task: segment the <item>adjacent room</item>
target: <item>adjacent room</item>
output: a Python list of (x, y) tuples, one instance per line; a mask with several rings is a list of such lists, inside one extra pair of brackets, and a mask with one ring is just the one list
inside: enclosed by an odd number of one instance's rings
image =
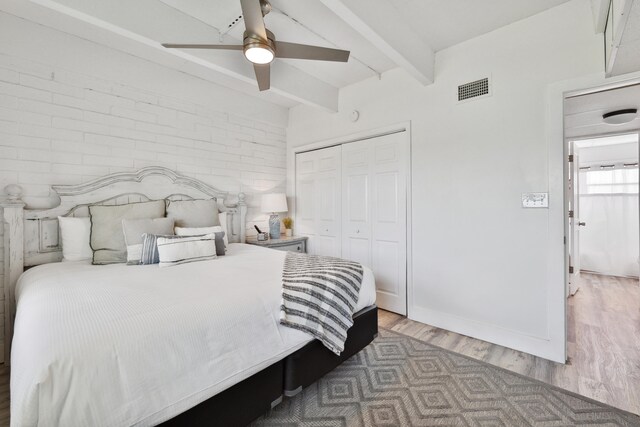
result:
[(467, 426), (640, 426), (640, 151), (640, 0), (33, 0), (0, 0), (0, 426)]
[(639, 262), (640, 248), (640, 224), (638, 192), (639, 130), (632, 112), (639, 95), (640, 86), (632, 84), (616, 88), (602, 88), (593, 92), (572, 94), (565, 101), (565, 136), (569, 155), (566, 176), (567, 189), (566, 196), (569, 213), (567, 220), (567, 251), (569, 260), (567, 330), (567, 357), (578, 372), (584, 387), (592, 387), (612, 400), (628, 400), (631, 406), (637, 399), (636, 367), (640, 362), (637, 341), (640, 309)]

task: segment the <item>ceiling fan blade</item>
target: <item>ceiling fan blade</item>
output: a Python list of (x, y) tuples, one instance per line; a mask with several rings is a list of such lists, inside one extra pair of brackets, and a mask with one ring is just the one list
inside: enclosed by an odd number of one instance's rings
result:
[(166, 48), (172, 48), (195, 49), (212, 49), (235, 50), (242, 50), (244, 46), (240, 45), (233, 45), (211, 44), (181, 44), (167, 43), (163, 43), (162, 46)]
[(267, 35), (262, 13), (262, 9), (260, 4), (260, 0), (240, 0), (242, 9), (243, 16), (247, 33), (256, 35), (266, 41), (267, 39)]
[(350, 51), (300, 44), (286, 42), (276, 41), (276, 57), (279, 58), (300, 59), (346, 62), (349, 60)]
[(270, 64), (254, 64), (254, 69), (258, 85), (260, 91), (264, 91), (270, 89)]

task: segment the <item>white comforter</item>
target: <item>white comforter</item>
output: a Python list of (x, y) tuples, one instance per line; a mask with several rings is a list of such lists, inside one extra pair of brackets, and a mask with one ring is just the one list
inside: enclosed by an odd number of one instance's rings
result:
[[(231, 244), (226, 256), (214, 260), (171, 267), (114, 265), (94, 266), (84, 262), (55, 263), (33, 268), (21, 276), (16, 290), (17, 312), (11, 360), (11, 425), (16, 426), (111, 426), (152, 425), (171, 418), (250, 376), (301, 347), (312, 339), (304, 333), (278, 324), (281, 293), (281, 274), (285, 253), (247, 245)], [(372, 272), (366, 269), (357, 310), (375, 303), (375, 287)]]

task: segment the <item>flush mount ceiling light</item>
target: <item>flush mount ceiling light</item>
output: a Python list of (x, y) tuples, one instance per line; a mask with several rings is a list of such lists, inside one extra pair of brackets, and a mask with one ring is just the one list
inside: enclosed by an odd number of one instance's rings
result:
[(161, 45), (167, 48), (194, 49), (209, 49), (242, 50), (246, 59), (252, 63), (260, 91), (268, 90), (270, 86), (270, 63), (277, 58), (316, 60), (342, 62), (348, 62), (350, 51), (286, 42), (276, 41), (274, 34), (265, 28), (264, 18), (272, 9), (271, 5), (268, 0), (240, 0), (245, 27), (243, 45), (185, 44), (165, 43)]
[(637, 109), (625, 109), (609, 112), (603, 115), (603, 121), (608, 124), (614, 125), (618, 125), (628, 123), (634, 120), (637, 116)]

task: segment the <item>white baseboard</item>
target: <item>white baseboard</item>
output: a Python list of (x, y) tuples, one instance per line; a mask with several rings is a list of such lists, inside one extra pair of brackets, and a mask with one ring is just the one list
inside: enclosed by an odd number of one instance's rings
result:
[(559, 363), (565, 363), (562, 348), (563, 343), (554, 343), (550, 339), (533, 336), (486, 323), (480, 322), (433, 310), (412, 306), (409, 311), (409, 318), (416, 321), (495, 344), (527, 353)]

